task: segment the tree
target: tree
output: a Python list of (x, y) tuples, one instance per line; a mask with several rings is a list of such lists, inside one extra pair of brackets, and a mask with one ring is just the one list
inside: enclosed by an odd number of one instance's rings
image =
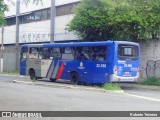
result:
[(24, 1), (26, 5), (31, 2), (32, 2), (32, 3), (37, 5), (41, 2), (42, 5), (42, 0), (22, 0)]
[(0, 25), (1, 25), (5, 23), (4, 16), (4, 12), (8, 10), (7, 5), (2, 1), (0, 1)]
[(74, 18), (71, 21), (68, 25), (68, 26), (67, 30), (72, 31), (84, 40), (91, 41), (104, 40), (108, 39), (113, 40), (128, 40), (132, 41), (137, 40), (145, 40), (151, 38), (156, 38), (160, 36), (160, 16), (158, 12), (159, 10), (160, 12), (160, 0), (81, 0), (81, 2), (77, 7)]
[[(8, 11), (9, 9), (7, 6), (6, 2), (4, 2), (8, 0), (1, 0), (0, 1), (0, 25), (2, 25), (6, 23), (5, 19), (4, 18), (5, 14), (4, 16), (4, 12)], [(33, 2), (33, 4), (37, 4), (36, 5), (40, 3), (40, 1), (42, 5), (42, 0), (23, 0), (26, 5), (31, 2)], [(10, 0), (8, 1), (12, 2), (12, 0)]]

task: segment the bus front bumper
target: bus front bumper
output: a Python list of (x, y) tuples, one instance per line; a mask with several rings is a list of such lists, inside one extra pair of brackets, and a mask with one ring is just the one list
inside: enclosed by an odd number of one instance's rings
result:
[(137, 82), (139, 77), (140, 76), (130, 77), (126, 77), (118, 76), (114, 74), (113, 73), (110, 77), (110, 82)]

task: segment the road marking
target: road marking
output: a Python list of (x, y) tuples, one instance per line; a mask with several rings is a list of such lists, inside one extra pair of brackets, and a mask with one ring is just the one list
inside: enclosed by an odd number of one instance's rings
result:
[(139, 98), (144, 99), (155, 101), (160, 102), (160, 99), (158, 99), (147, 97), (136, 95), (132, 94), (124, 93), (126, 95)]

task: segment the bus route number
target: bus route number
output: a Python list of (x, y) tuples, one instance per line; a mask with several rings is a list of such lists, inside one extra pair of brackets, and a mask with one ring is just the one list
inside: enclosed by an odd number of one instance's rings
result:
[(96, 64), (96, 67), (99, 68), (106, 68), (106, 64)]

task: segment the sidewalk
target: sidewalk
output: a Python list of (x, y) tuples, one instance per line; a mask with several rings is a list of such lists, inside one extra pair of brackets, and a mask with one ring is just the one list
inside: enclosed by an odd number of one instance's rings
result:
[(17, 74), (10, 74), (4, 73), (0, 73), (0, 75), (7, 76), (11, 76), (24, 78), (31, 78), (29, 76), (25, 76)]

